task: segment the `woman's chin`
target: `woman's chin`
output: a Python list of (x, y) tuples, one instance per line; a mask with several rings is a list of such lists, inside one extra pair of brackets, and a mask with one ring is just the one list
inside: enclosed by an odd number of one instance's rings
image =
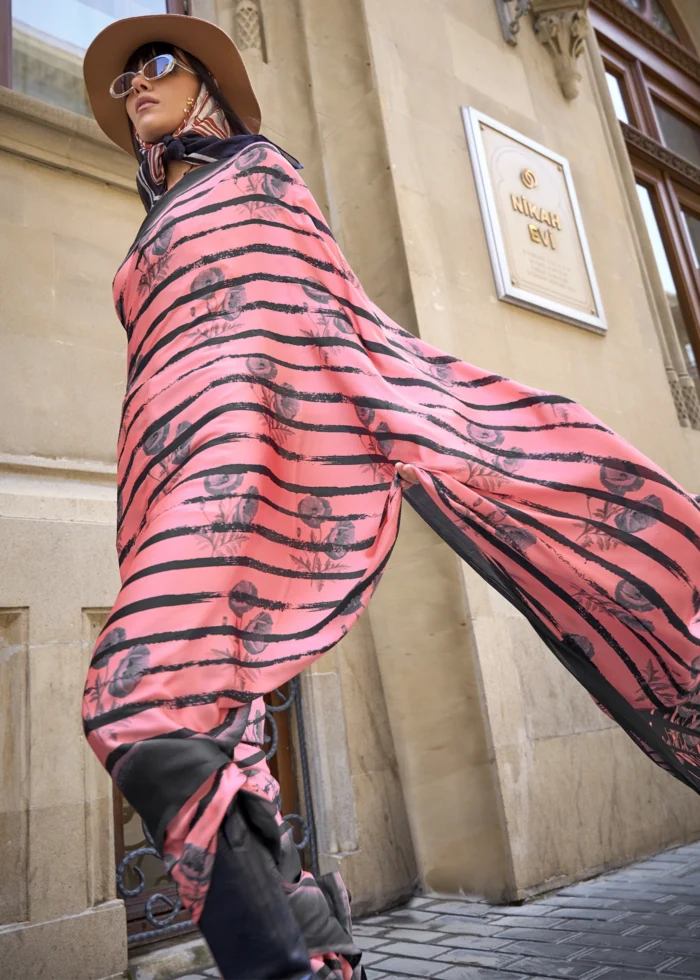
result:
[(146, 120), (140, 120), (136, 130), (141, 140), (147, 143), (153, 144), (161, 141), (165, 135), (172, 133), (177, 127), (177, 123), (172, 126), (162, 122)]

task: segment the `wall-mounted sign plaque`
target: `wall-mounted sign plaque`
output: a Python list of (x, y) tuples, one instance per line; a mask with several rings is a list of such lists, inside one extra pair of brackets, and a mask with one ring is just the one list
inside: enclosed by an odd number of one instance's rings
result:
[(499, 298), (598, 332), (606, 330), (603, 310), (569, 166), (566, 159), (471, 107), (462, 110), (493, 270)]

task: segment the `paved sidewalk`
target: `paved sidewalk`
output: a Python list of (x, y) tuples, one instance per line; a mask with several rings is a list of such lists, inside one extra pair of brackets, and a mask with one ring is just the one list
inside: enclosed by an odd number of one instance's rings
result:
[[(604, 877), (574, 886), (523, 906), (499, 907), (461, 900), (414, 898), (408, 906), (356, 923), (355, 939), (363, 949), (369, 980), (424, 978), (439, 980), (547, 980), (554, 977), (580, 980), (700, 980), (700, 843), (673, 850)], [(186, 976), (188, 980), (208, 980), (219, 975), (213, 970)]]

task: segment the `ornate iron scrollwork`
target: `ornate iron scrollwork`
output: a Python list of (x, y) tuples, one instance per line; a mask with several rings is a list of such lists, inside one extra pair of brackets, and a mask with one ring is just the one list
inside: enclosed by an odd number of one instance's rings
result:
[(522, 18), (531, 6), (532, 0), (496, 0), (497, 8), (504, 38), (507, 43), (513, 46), (517, 45), (517, 35), (520, 29), (520, 23)]

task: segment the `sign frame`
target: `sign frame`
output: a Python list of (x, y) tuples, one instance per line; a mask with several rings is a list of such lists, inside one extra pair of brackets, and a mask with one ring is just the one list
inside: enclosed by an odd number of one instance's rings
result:
[[(461, 109), (494, 278), (499, 299), (603, 335), (607, 332), (607, 324), (587, 238), (568, 160), (562, 156), (471, 106), (462, 106)], [(486, 153), (481, 134), (482, 124), (523, 145), (560, 166), (573, 215), (584, 264), (597, 313), (587, 314), (579, 309), (553, 300), (513, 284)]]

